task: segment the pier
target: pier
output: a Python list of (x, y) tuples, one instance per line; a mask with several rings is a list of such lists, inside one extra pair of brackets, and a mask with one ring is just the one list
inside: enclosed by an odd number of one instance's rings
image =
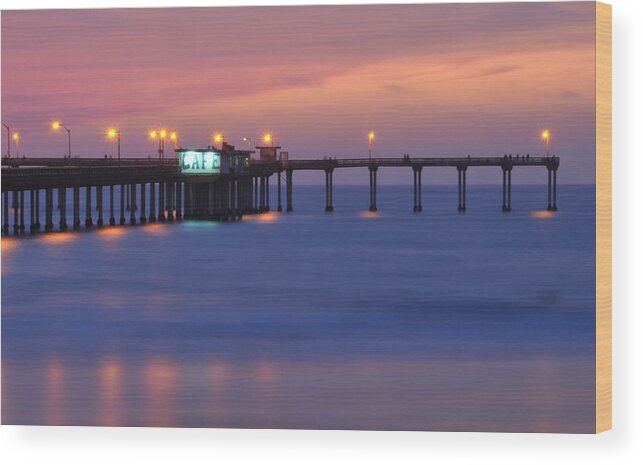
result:
[[(457, 175), (458, 197), (457, 211), (464, 213), (467, 209), (467, 170), (479, 167), (498, 167), (502, 178), (501, 212), (512, 212), (512, 169), (517, 168), (546, 168), (548, 189), (547, 210), (557, 211), (557, 172), (560, 162), (558, 156), (538, 157), (507, 155), (496, 157), (445, 157), (415, 158), (407, 156), (384, 158), (328, 158), (311, 160), (277, 159), (276, 152), (279, 147), (258, 147), (262, 154), (261, 160), (250, 160), (251, 151), (240, 151), (226, 145), (220, 151), (210, 148), (203, 150), (178, 150), (194, 159), (193, 165), (180, 159), (130, 158), (121, 160), (94, 158), (2, 158), (2, 235), (74, 230), (89, 229), (106, 225), (130, 225), (198, 219), (234, 221), (248, 214), (260, 214), (271, 210), (269, 188), (273, 176), (277, 185), (276, 211), (282, 211), (282, 182), (285, 182), (286, 212), (293, 212), (293, 180), (297, 171), (319, 171), (325, 174), (325, 212), (333, 212), (333, 174), (337, 169), (360, 168), (369, 170), (369, 211), (377, 211), (377, 180), (379, 168), (408, 167), (413, 176), (413, 212), (422, 212), (422, 173), (432, 168), (443, 167), (453, 168)], [(200, 170), (206, 159), (212, 164), (211, 171)], [(84, 199), (84, 221), (81, 222), (81, 189)], [(70, 219), (67, 210), (67, 195), (72, 195)], [(58, 224), (53, 224), (54, 209), (58, 210)], [(25, 221), (26, 201), (29, 208), (28, 225)], [(44, 199), (44, 220), (41, 215), (41, 199)], [(119, 205), (115, 205), (115, 190), (119, 193)], [(9, 222), (9, 214), (12, 209), (13, 221)]]

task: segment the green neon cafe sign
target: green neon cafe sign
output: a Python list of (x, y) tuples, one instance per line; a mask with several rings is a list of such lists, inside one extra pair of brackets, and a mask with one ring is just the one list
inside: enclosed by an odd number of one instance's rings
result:
[(179, 152), (179, 161), (181, 173), (190, 174), (219, 174), (221, 171), (221, 155), (219, 152), (211, 151), (204, 151), (190, 150), (188, 151)]

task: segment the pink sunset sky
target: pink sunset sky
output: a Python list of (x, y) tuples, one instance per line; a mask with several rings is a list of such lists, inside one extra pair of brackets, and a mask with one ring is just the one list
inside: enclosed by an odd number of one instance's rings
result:
[[(79, 156), (116, 155), (115, 143), (105, 139), (104, 132), (109, 126), (121, 129), (123, 157), (155, 155), (154, 143), (147, 138), (148, 130), (160, 127), (178, 131), (182, 147), (201, 148), (211, 143), (213, 131), (221, 131), (230, 143), (244, 148), (243, 136), (258, 140), (263, 131), (271, 131), (292, 158), (350, 157), (367, 156), (367, 133), (375, 130), (374, 156), (493, 156), (508, 153), (543, 154), (540, 129), (552, 129), (552, 151), (561, 156), (560, 182), (593, 183), (595, 150), (594, 2), (574, 3), (539, 3), (336, 6), (2, 11), (2, 120), (21, 135), (21, 156), (62, 156), (67, 150), (66, 134), (51, 130), (51, 121), (62, 120), (72, 131), (72, 154)], [(517, 174), (517, 182), (543, 182), (545, 172)], [(500, 178), (495, 172), (471, 176), (471, 182)], [(6, 154), (6, 133), (3, 129), (2, 150)]]

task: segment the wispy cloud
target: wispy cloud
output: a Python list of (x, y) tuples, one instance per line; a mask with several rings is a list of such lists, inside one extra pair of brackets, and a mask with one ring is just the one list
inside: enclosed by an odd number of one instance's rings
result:
[(213, 127), (227, 131), (231, 140), (269, 128), (278, 132), (285, 145), (298, 156), (321, 156), (331, 153), (357, 153), (363, 149), (363, 133), (372, 128), (378, 131), (377, 149), (389, 153), (490, 153), (540, 150), (537, 132), (543, 125), (554, 128), (556, 150), (564, 151), (571, 165), (579, 168), (575, 175), (593, 178), (593, 153), (594, 71), (594, 4), (590, 2), (528, 3), (286, 7), (7, 11), (2, 14), (2, 116), (24, 132), (22, 151), (36, 155), (50, 154), (60, 138), (48, 130), (47, 123), (53, 117), (69, 120), (79, 152), (98, 156), (108, 149), (97, 138), (106, 124), (122, 125), (124, 153), (140, 155), (151, 151), (144, 133), (152, 125), (167, 124), (179, 130), (186, 145), (204, 145)]

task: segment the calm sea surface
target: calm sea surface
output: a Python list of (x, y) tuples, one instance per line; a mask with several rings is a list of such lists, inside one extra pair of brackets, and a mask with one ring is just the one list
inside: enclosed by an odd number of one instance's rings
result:
[(467, 213), (458, 215), (456, 187), (424, 187), (424, 213), (413, 214), (410, 186), (379, 186), (377, 214), (367, 214), (368, 187), (334, 187), (335, 213), (324, 213), (324, 187), (294, 187), (294, 213), (254, 216), (237, 223), (183, 222), (169, 225), (105, 228), (98, 232), (41, 235), (35, 238), (2, 238), (2, 422), (6, 424), (89, 425), (135, 425), (213, 427), (593, 432), (594, 428), (595, 245), (594, 186), (559, 186), (559, 213), (546, 215), (546, 186), (513, 186), (513, 213), (501, 213), (499, 187), (468, 186)]

